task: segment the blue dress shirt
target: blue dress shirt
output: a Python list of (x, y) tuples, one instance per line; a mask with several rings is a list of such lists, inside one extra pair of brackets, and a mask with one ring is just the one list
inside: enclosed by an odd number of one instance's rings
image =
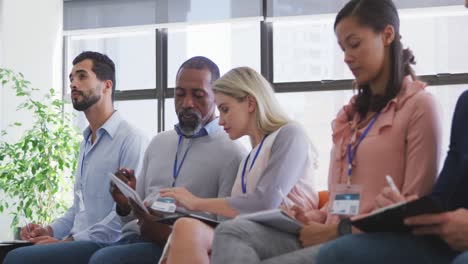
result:
[(55, 220), (51, 225), (55, 238), (60, 239), (72, 235), (75, 241), (87, 240), (110, 243), (119, 240), (121, 233), (121, 222), (115, 211), (115, 204), (109, 192), (109, 179), (107, 174), (115, 172), (121, 167), (135, 169), (135, 175), (139, 174), (143, 155), (148, 142), (147, 138), (139, 131), (133, 128), (124, 120), (118, 112), (114, 112), (112, 116), (97, 130), (95, 142), (91, 142), (91, 130), (88, 126), (83, 132), (84, 139), (80, 147), (79, 158), (75, 176), (74, 193), (74, 203), (62, 217)]

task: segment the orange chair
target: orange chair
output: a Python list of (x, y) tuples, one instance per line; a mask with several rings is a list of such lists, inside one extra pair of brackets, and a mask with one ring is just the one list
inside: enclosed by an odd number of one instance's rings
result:
[(329, 200), (329, 194), (328, 190), (323, 190), (318, 192), (319, 201), (318, 206), (319, 209), (323, 207)]

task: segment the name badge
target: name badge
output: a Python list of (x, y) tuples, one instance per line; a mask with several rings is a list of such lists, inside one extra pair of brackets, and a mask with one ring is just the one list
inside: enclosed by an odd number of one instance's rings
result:
[(158, 211), (170, 213), (174, 213), (176, 209), (175, 199), (168, 197), (160, 197), (156, 199), (151, 206), (151, 208)]
[(162, 212), (170, 213), (174, 213), (176, 210), (176, 200), (170, 197), (160, 197), (159, 194), (159, 190), (157, 190), (152, 193), (145, 198), (144, 202), (145, 206), (148, 206), (153, 209)]
[(341, 215), (357, 215), (359, 211), (360, 201), (360, 194), (358, 193), (350, 193), (348, 194), (339, 194), (335, 196), (335, 199), (333, 203), (332, 210), (332, 214)]
[(361, 191), (361, 187), (357, 185), (337, 185), (332, 196), (333, 201), (332, 201), (330, 213), (334, 215), (349, 216), (354, 216), (359, 214), (360, 206)]

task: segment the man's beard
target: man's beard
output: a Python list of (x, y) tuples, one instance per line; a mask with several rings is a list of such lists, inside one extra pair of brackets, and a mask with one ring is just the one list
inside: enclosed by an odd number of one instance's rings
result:
[(84, 111), (86, 110), (97, 102), (101, 99), (101, 96), (95, 91), (98, 89), (94, 89), (88, 95), (81, 91), (78, 91), (81, 95), (83, 99), (81, 101), (75, 100), (72, 99), (73, 108), (79, 111)]
[(200, 113), (191, 109), (184, 109), (178, 113), (179, 126), (182, 131), (184, 135), (189, 137), (194, 135), (199, 132), (202, 127), (202, 117)]

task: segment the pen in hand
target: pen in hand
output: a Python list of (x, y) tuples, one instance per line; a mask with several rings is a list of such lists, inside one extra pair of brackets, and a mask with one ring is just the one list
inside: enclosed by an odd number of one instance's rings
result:
[(290, 203), (293, 203), (289, 200), (290, 199), (286, 197), (281, 188), (278, 188), (278, 192), (283, 201), (283, 203), (288, 210), (292, 210), (290, 209), (295, 205)]
[(394, 182), (391, 176), (390, 175), (386, 175), (385, 177), (387, 182), (390, 187), (396, 194), (401, 195), (400, 191), (399, 191)]

